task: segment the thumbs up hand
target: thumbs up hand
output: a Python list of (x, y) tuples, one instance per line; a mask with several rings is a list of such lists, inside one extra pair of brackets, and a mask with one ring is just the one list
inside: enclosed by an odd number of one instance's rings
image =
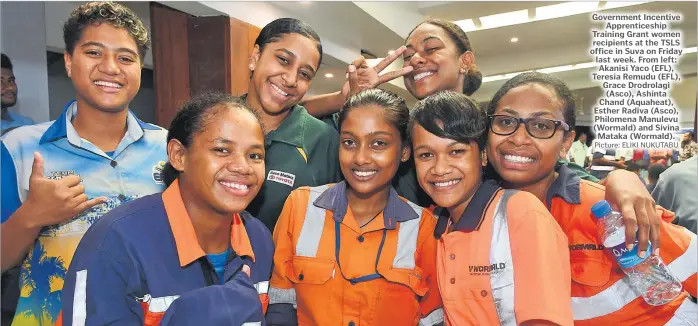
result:
[(31, 211), (29, 215), (33, 217), (32, 221), (25, 221), (32, 227), (40, 227), (57, 224), (68, 220), (83, 211), (92, 207), (106, 202), (107, 198), (101, 197), (89, 199), (85, 193), (85, 188), (80, 182), (80, 177), (76, 175), (68, 175), (58, 180), (53, 180), (49, 179), (44, 176), (44, 163), (42, 155), (35, 151), (32, 171), (29, 180), (29, 190), (27, 198), (22, 205), (23, 209)]

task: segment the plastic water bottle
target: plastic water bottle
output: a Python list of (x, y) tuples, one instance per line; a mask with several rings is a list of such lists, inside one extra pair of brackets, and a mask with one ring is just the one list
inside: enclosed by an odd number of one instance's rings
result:
[(644, 259), (637, 255), (638, 249), (637, 240), (632, 250), (627, 250), (625, 242), (625, 227), (620, 213), (613, 211), (607, 201), (603, 200), (595, 204), (591, 209), (592, 213), (597, 219), (597, 228), (599, 237), (607, 251), (613, 258), (617, 260), (621, 268), (628, 276), (631, 285), (643, 298), (648, 304), (656, 306), (666, 304), (682, 293), (682, 284), (663, 262), (660, 256), (652, 254), (651, 242), (649, 245)]

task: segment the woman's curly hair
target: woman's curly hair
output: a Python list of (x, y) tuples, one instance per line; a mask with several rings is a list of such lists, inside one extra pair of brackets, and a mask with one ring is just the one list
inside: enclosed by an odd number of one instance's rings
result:
[(113, 2), (103, 2), (89, 2), (78, 7), (72, 11), (70, 17), (65, 23), (63, 29), (65, 46), (67, 51), (72, 55), (74, 50), (75, 45), (80, 39), (85, 28), (90, 25), (97, 25), (106, 23), (117, 28), (122, 28), (126, 29), (136, 42), (140, 58), (142, 62), (150, 46), (150, 42), (147, 29), (140, 18), (129, 8)]

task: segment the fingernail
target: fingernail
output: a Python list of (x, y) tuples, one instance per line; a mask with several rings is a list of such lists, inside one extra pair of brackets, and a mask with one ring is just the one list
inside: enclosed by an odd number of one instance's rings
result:
[(638, 256), (641, 258), (645, 258), (646, 254), (646, 252), (644, 249), (643, 251), (639, 251)]
[(349, 72), (354, 72), (356, 71), (356, 67), (354, 65), (350, 65), (348, 69), (349, 69)]
[(631, 244), (627, 246), (627, 247), (629, 251), (633, 250), (634, 246), (634, 244)]
[(657, 255), (658, 257), (659, 253), (659, 248), (656, 248), (654, 251), (654, 255)]

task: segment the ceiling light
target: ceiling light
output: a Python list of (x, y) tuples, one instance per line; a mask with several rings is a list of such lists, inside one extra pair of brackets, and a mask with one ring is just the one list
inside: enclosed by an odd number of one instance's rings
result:
[(607, 1), (605, 5), (603, 7), (604, 10), (607, 9), (619, 8), (629, 6), (637, 5), (647, 3), (651, 1), (638, 1), (634, 2), (626, 1)]
[(569, 16), (596, 11), (597, 11), (599, 3), (598, 1), (593, 1), (591, 2), (569, 2), (539, 7), (535, 8), (535, 19), (536, 21)]
[(512, 37), (510, 41), (513, 43), (519, 42), (517, 41), (520, 40), (516, 37)]
[(682, 54), (695, 53), (696, 53), (698, 48), (696, 47), (692, 47), (690, 48), (686, 48), (684, 49)]
[(465, 20), (461, 20), (453, 22), (460, 27), (463, 31), (467, 33), (468, 32), (477, 30), (477, 28), (473, 20), (474, 19), (467, 19)]
[(305, 5), (311, 4), (312, 1), (298, 1), (302, 4), (306, 4)]
[(482, 29), (486, 29), (512, 25), (521, 24), (529, 21), (528, 14), (528, 10), (520, 10), (504, 13), (481, 17), (480, 18), (482, 25)]
[(331, 73), (326, 73), (325, 76), (327, 78), (332, 78), (335, 76)]

